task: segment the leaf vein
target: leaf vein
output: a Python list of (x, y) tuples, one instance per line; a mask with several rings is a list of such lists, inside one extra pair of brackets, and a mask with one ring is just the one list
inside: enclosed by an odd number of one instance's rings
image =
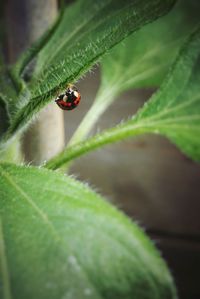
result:
[(20, 194), (22, 198), (24, 198), (27, 203), (31, 206), (43, 221), (50, 229), (56, 237), (58, 239), (59, 237), (54, 227), (48, 217), (46, 213), (45, 213), (40, 209), (26, 192), (14, 181), (13, 177), (3, 170), (1, 166), (0, 167), (1, 173), (2, 175), (16, 191)]

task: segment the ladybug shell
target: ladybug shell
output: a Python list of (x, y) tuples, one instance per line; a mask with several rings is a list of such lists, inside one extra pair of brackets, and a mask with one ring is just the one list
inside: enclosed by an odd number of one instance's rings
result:
[(78, 91), (75, 87), (68, 87), (65, 93), (61, 94), (57, 97), (55, 101), (60, 108), (64, 110), (72, 110), (77, 107), (80, 101), (81, 97), (80, 93)]

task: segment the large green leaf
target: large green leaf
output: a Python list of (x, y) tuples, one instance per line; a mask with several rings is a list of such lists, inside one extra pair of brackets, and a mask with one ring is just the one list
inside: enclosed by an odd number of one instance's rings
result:
[(168, 74), (161, 87), (144, 106), (134, 117), (115, 128), (110, 129), (83, 142), (70, 147), (51, 160), (46, 166), (50, 168), (56, 168), (71, 160), (100, 146), (140, 134), (147, 133), (152, 133), (161, 134), (168, 137), (174, 143), (186, 154), (194, 160), (200, 161), (200, 72), (200, 26), (189, 37), (181, 50), (171, 70)]
[(90, 109), (79, 126), (79, 127), (70, 141), (70, 145), (77, 143), (86, 137), (102, 113), (125, 91), (136, 88), (153, 87), (158, 87), (161, 83), (185, 38), (192, 31), (194, 27), (199, 21), (200, 2), (195, 0), (179, 0), (173, 8), (167, 15), (144, 27), (129, 37), (123, 42), (113, 48), (101, 61), (101, 84), (94, 102)]
[(144, 87), (156, 87), (160, 85), (169, 68), (186, 37), (192, 31), (194, 27), (199, 21), (199, 17), (198, 12), (200, 8), (200, 3), (195, 0), (180, 0), (167, 15), (148, 25), (139, 30), (138, 32), (128, 38), (122, 43), (113, 48), (102, 60), (101, 64), (102, 78), (102, 82), (101, 89), (104, 90), (111, 86), (117, 91), (117, 94), (130, 89)]
[[(123, 1), (119, 0), (104, 0), (100, 1), (86, 0), (79, 0), (64, 11), (63, 16), (50, 40), (41, 50), (31, 63), (31, 69), (35, 65), (34, 69), (28, 84), (29, 90), (24, 90), (13, 108), (14, 114), (12, 115), (11, 124), (7, 137), (8, 137), (24, 126), (38, 110), (42, 108), (49, 100), (53, 98), (58, 90), (64, 88), (66, 84), (75, 81), (89, 69), (104, 54), (112, 47), (118, 43), (127, 36), (149, 22), (168, 12), (174, 3), (174, 0), (168, 0), (164, 1), (158, 0), (149, 1), (141, 0), (127, 0)], [(22, 73), (27, 78), (27, 72), (30, 68), (27, 66)]]
[(141, 230), (125, 216), (84, 185), (71, 178), (47, 170), (30, 167), (19, 167), (9, 164), (0, 164), (0, 298), (5, 299), (55, 299), (75, 299), (94, 298), (115, 299), (120, 298), (127, 299), (131, 298), (144, 299), (176, 299), (176, 293), (171, 277), (164, 262), (152, 244)]

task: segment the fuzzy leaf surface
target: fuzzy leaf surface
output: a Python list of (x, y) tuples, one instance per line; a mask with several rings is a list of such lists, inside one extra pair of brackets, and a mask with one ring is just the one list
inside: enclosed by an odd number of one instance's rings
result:
[(92, 106), (80, 124), (74, 135), (70, 141), (70, 145), (77, 143), (84, 139), (90, 132), (94, 125), (102, 115), (115, 100), (120, 99), (120, 95), (124, 92), (131, 89), (149, 87), (159, 87), (185, 39), (199, 21), (200, 2), (193, 0), (179, 0), (173, 8), (168, 14), (145, 26), (116, 46), (106, 55), (101, 59), (101, 83), (96, 97)]
[(94, 299), (111, 299), (121, 298), (130, 299), (134, 298), (141, 299), (176, 299), (176, 293), (174, 285), (165, 263), (150, 241), (140, 229), (124, 215), (89, 188), (73, 179), (48, 170), (7, 164), (0, 164), (0, 299), (12, 299), (46, 299), (71, 298), (82, 299), (90, 297)]
[(114, 142), (133, 136), (146, 133), (151, 133), (160, 134), (166, 136), (175, 144), (187, 155), (194, 160), (200, 161), (200, 72), (200, 27), (198, 27), (189, 37), (179, 53), (177, 58), (166, 78), (160, 88), (136, 115), (129, 120), (118, 126), (105, 131), (83, 142), (70, 147), (48, 162), (46, 166), (53, 169), (59, 167), (65, 163), (79, 156), (106, 144)]
[(156, 87), (160, 85), (164, 78), (171, 64), (175, 58), (179, 50), (185, 39), (199, 22), (199, 17), (198, 12), (200, 8), (200, 3), (195, 0), (180, 0), (167, 15), (144, 27), (121, 43), (113, 48), (101, 61), (102, 81), (101, 89), (104, 90), (111, 86), (114, 90), (117, 89), (117, 94), (130, 89), (148, 87)]
[[(25, 125), (32, 117), (39, 110), (51, 99), (52, 99), (59, 90), (65, 88), (67, 83), (72, 83), (83, 75), (92, 65), (96, 63), (103, 54), (130, 34), (143, 26), (168, 12), (174, 3), (174, 0), (168, 0), (164, 1), (158, 0), (147, 1), (143, 0), (127, 0), (123, 1), (117, 0), (104, 0), (100, 1), (86, 0), (80, 0), (66, 9), (55, 31), (52, 35), (45, 47), (44, 46), (34, 59), (35, 67), (28, 84), (28, 90), (23, 91), (13, 109), (14, 113), (12, 116), (11, 125), (8, 133), (7, 138)], [(28, 65), (23, 74), (26, 78), (26, 70)]]

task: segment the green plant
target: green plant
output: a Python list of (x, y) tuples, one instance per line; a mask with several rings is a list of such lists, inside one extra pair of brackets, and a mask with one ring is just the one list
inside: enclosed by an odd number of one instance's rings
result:
[[(200, 142), (198, 137), (200, 129), (200, 96), (199, 92), (200, 70), (200, 27), (196, 27), (197, 20), (188, 18), (189, 11), (187, 1), (182, 1), (167, 15), (143, 28), (144, 25), (155, 20), (168, 12), (174, 4), (173, 0), (162, 1), (157, 0), (147, 1), (127, 0), (123, 1), (105, 0), (99, 2), (90, 0), (79, 0), (72, 5), (64, 8), (57, 22), (33, 47), (24, 53), (14, 66), (8, 67), (1, 61), (0, 104), (6, 115), (1, 132), (1, 150), (5, 153), (15, 137), (20, 136), (36, 113), (68, 83), (72, 83), (84, 74), (103, 54), (107, 53), (101, 61), (102, 73), (102, 80), (96, 100), (64, 151), (39, 168), (6, 163), (1, 161), (0, 169), (0, 299), (46, 298), (102, 298), (173, 299), (177, 298), (175, 286), (164, 261), (144, 232), (133, 223), (124, 215), (102, 199), (99, 195), (86, 185), (52, 170), (62, 167), (79, 156), (106, 144), (148, 132), (165, 135), (187, 155), (194, 160), (200, 161)], [(132, 88), (160, 85), (159, 89), (137, 114), (127, 121), (90, 138), (86, 139), (95, 122), (114, 100), (125, 91)], [(141, 30), (118, 45), (123, 39), (140, 28)], [(195, 28), (185, 41), (185, 37), (194, 25)], [(175, 61), (168, 70), (175, 56)], [(29, 67), (34, 60), (34, 67)]]

